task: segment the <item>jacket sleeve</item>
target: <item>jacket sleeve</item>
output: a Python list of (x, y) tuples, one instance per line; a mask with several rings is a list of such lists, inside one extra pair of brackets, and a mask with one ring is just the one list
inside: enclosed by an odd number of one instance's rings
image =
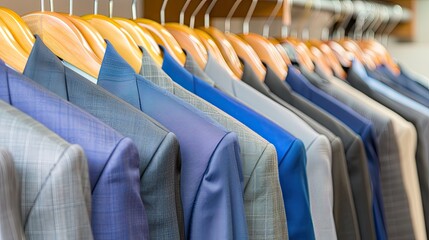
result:
[(248, 239), (248, 233), (243, 200), (243, 178), (240, 157), (240, 152), (237, 137), (235, 133), (227, 133), (223, 138), (213, 153), (199, 188), (192, 214), (192, 222), (189, 236), (193, 239)]
[(277, 153), (274, 146), (271, 144), (267, 144), (260, 156), (249, 178), (249, 182), (245, 189), (245, 207), (249, 230), (249, 237), (252, 239), (288, 239), (288, 228), (286, 222), (286, 215), (279, 178), (279, 170), (278, 166)]
[(88, 167), (86, 158), (80, 146), (76, 145), (71, 145), (60, 156), (56, 164), (50, 173), (38, 195), (25, 224), (25, 234), (35, 239), (93, 239), (92, 235), (90, 222), (91, 204), (91, 197)]
[(181, 163), (179, 145), (175, 134), (170, 132), (165, 137), (150, 160), (140, 178), (141, 185), (140, 192), (148, 218), (149, 224), (150, 235), (152, 239), (184, 239), (184, 224), (183, 213), (180, 194), (180, 175)]
[(135, 145), (129, 138), (123, 138), (116, 146), (105, 166), (92, 192), (92, 205), (97, 207), (92, 209), (92, 226), (95, 237), (99, 239), (148, 239), (149, 235), (147, 219), (140, 192), (139, 156)]

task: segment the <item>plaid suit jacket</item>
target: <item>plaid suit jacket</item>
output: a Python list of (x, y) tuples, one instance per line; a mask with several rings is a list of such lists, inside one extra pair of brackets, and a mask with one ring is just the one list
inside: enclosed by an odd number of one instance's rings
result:
[(141, 73), (145, 78), (182, 99), (203, 112), (222, 125), (228, 130), (237, 133), (240, 145), (244, 182), (244, 201), (249, 234), (249, 239), (288, 239), (287, 232), (285, 212), (278, 174), (277, 154), (274, 146), (245, 126), (233, 118), (204, 100), (196, 96), (177, 84), (155, 64), (146, 50), (142, 48), (143, 54), (143, 61)]
[(21, 231), (25, 230), (25, 236), (30, 239), (92, 239), (92, 234), (90, 222), (91, 206), (91, 192), (86, 158), (81, 147), (77, 145), (71, 145), (38, 122), (4, 102), (0, 100), (0, 146), (8, 151), (2, 150), (0, 156), (0, 177), (2, 185), (6, 183), (11, 184), (5, 188), (2, 186), (0, 194), (0, 239), (22, 239), (23, 235)]
[(64, 67), (60, 60), (45, 46), (40, 38), (36, 36), (36, 41), (26, 67), (24, 74), (56, 94), (90, 113), (125, 136), (131, 138), (136, 145), (140, 156), (140, 194), (144, 204), (149, 224), (149, 235), (151, 239), (184, 239), (182, 209), (181, 205), (179, 180), (180, 176), (180, 157), (179, 146), (176, 136), (154, 120), (134, 107), (69, 69)]
[(91, 115), (56, 96), (31, 80), (6, 67), (3, 62), (0, 66), (0, 98), (32, 117), (69, 142), (81, 145), (88, 159), (89, 173), (92, 192), (92, 212), (91, 216), (94, 238), (103, 239), (148, 238), (148, 229), (146, 216), (139, 192), (139, 159), (137, 149), (130, 139), (123, 136)]
[[(25, 239), (25, 235), (23, 229), (21, 217), (21, 208), (20, 201), (21, 197), (20, 180), (16, 170), (13, 158), (10, 152), (5, 148), (0, 148), (0, 239)], [(17, 142), (21, 139), (16, 139)], [(89, 228), (89, 221), (87, 226)], [(88, 214), (86, 214), (87, 218)]]

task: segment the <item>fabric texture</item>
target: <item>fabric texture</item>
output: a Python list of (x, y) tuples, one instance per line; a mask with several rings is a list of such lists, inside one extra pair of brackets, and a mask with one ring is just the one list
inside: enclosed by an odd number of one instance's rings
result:
[[(307, 163), (306, 169), (309, 186), (309, 195), (312, 219), (314, 224), (315, 235), (322, 239), (337, 239), (333, 215), (333, 193), (331, 168), (332, 162), (332, 155), (330, 145), (328, 139), (324, 136), (319, 134), (300, 118), (277, 103), (253, 89), (249, 86), (242, 82), (235, 80), (216, 63), (214, 58), (210, 54), (205, 71), (218, 86), (229, 94), (236, 97), (255, 110), (263, 114), (293, 135), (300, 137), (306, 147)], [(254, 79), (258, 80), (251, 68), (245, 62), (243, 70), (243, 79)], [(188, 54), (186, 62), (193, 62), (193, 60)], [(325, 188), (320, 188), (322, 182)], [(293, 224), (289, 220), (289, 225)]]
[[(327, 76), (322, 77), (317, 74), (318, 68), (316, 67), (316, 72), (311, 72), (304, 68), (300, 70), (309, 82), (319, 89), (340, 101), (340, 102), (349, 107), (361, 116), (362, 116), (369, 120), (374, 128), (374, 135), (370, 134), (361, 134), (364, 144), (368, 161), (369, 170), (371, 178), (371, 182), (373, 193), (373, 208), (377, 239), (386, 239), (387, 237), (384, 215), (384, 208), (381, 185), (380, 174), (380, 158), (393, 155), (398, 157), (387, 160), (390, 161), (397, 161), (393, 164), (399, 163), (399, 155), (391, 154), (389, 150), (387, 153), (383, 151), (380, 153), (378, 144), (384, 145), (387, 139), (381, 139), (377, 138), (381, 135), (380, 130), (386, 130), (389, 125), (389, 119), (377, 112), (369, 111), (367, 106), (358, 101), (353, 102), (349, 100), (349, 96), (343, 92), (330, 87), (329, 80)], [(385, 188), (385, 192), (391, 192), (388, 186), (387, 189)], [(391, 184), (387, 182), (384, 182), (386, 187)], [(383, 159), (383, 165), (387, 159)], [(382, 170), (386, 170), (385, 165)], [(389, 198), (388, 201), (392, 201)]]
[[(415, 157), (417, 141), (417, 135), (415, 127), (410, 123), (405, 121), (405, 123), (397, 122), (395, 136), (398, 142), (401, 164), (402, 178), (407, 196), (408, 204), (403, 203), (401, 208), (396, 207), (396, 211), (401, 211), (392, 220), (396, 221), (396, 227), (390, 230), (394, 239), (405, 238), (425, 239), (425, 232), (424, 223), (420, 221), (423, 218), (421, 208), (421, 203), (418, 207), (418, 198), (415, 196), (420, 194), (420, 189), (415, 188), (418, 183)], [(352, 67), (348, 72), (347, 80), (350, 84), (352, 86), (376, 101), (396, 111), (401, 108), (397, 108), (397, 104), (387, 104), (390, 102), (388, 98), (372, 90), (370, 86), (363, 80), (367, 77), (366, 72), (362, 65), (358, 61), (354, 61)], [(405, 210), (409, 211), (411, 214), (406, 214)], [(398, 227), (398, 222), (401, 222), (400, 227)]]
[[(243, 198), (242, 173), (239, 147), (237, 137), (234, 133), (229, 132), (195, 108), (184, 102), (165, 90), (161, 89), (141, 76), (135, 74), (131, 66), (116, 52), (111, 44), (107, 41), (107, 47), (98, 79), (98, 84), (119, 97), (123, 99), (162, 123), (176, 134), (180, 143), (182, 160), (181, 183), (181, 192), (185, 223), (185, 238), (190, 239), (247, 239), (247, 228), (244, 211)], [(116, 71), (119, 67), (120, 72)]]
[[(332, 156), (332, 168), (333, 196), (333, 209), (336, 233), (339, 239), (360, 239), (359, 228), (356, 215), (355, 205), (353, 200), (347, 168), (344, 146), (340, 138), (335, 135), (329, 130), (305, 114), (270, 91), (266, 85), (258, 79), (254, 78), (243, 78), (242, 81), (248, 84), (261, 93), (293, 112), (311, 126), (317, 132), (326, 136), (330, 141)], [(302, 105), (296, 104), (294, 106), (313, 109), (315, 113), (314, 116), (318, 117), (320, 122), (320, 116), (325, 116), (326, 119), (334, 124), (342, 124), (340, 123), (336, 123), (334, 119), (312, 105), (304, 100)], [(211, 58), (209, 55), (209, 58), (206, 69), (210, 66), (213, 68), (218, 64), (211, 62)], [(247, 63), (243, 62), (245, 66), (244, 68), (246, 68)], [(283, 93), (287, 95), (287, 90)], [(285, 90), (283, 89), (276, 88), (279, 90)], [(276, 79), (280, 82), (280, 78)], [(299, 98), (298, 100), (294, 102), (299, 102)]]
[[(356, 210), (356, 214), (359, 226), (360, 233), (360, 237), (364, 236), (369, 239), (375, 239), (375, 227), (373, 223), (373, 214), (371, 210), (371, 188), (369, 176), (368, 164), (366, 159), (366, 155), (363, 143), (360, 137), (356, 134), (348, 127), (334, 118), (333, 116), (323, 110), (318, 110), (318, 108), (313, 106), (311, 102), (293, 92), (290, 87), (273, 72), (271, 68), (267, 67), (267, 72), (265, 78), (265, 82), (271, 91), (283, 99), (293, 104), (305, 113), (322, 123), (335, 134), (340, 137), (344, 145), (347, 163), (347, 167)], [(293, 78), (293, 72), (289, 72), (288, 76)]]
[[(87, 160), (80, 146), (70, 144), (27, 115), (19, 111), (3, 101), (0, 102), (0, 146), (9, 153), (2, 152), (1, 158), (2, 177), (9, 175), (8, 181), (13, 185), (9, 187), (18, 187), (10, 190), (9, 195), (1, 197), (15, 198), (17, 206), (8, 209), (13, 212), (3, 211), (4, 204), (11, 203), (7, 201), (0, 201), (2, 219), (1, 235), (2, 239), (21, 239), (22, 233), (14, 232), (19, 235), (9, 235), (3, 231), (5, 227), (10, 231), (20, 227), (14, 224), (22, 223), (22, 229), (25, 233), (25, 237), (29, 239), (93, 239), (91, 227), (91, 189), (89, 177)], [(7, 226), (3, 226), (4, 214), (19, 214), (13, 223), (10, 219)], [(13, 175), (13, 165), (16, 169), (16, 176)], [(6, 67), (2, 63), (2, 68)]]
[(309, 202), (307, 177), (306, 172), (306, 157), (302, 142), (291, 135), (278, 125), (248, 107), (238, 100), (218, 90), (191, 74), (177, 63), (166, 51), (164, 55), (163, 69), (179, 84), (195, 94), (203, 98), (237, 119), (265, 138), (275, 146), (278, 154), (280, 183), (282, 188), (285, 207), (287, 213), (289, 237), (293, 239), (301, 237), (310, 239), (314, 238), (314, 231)]
[(176, 136), (160, 124), (142, 112), (76, 73), (68, 68), (64, 68), (61, 62), (43, 43), (40, 38), (36, 37), (36, 41), (28, 61), (24, 74), (41, 85), (96, 117), (125, 136), (131, 138), (137, 147), (140, 158), (140, 195), (145, 207), (149, 228), (149, 235), (151, 239), (184, 239), (183, 224), (183, 215), (180, 197), (180, 157), (179, 146)]
[(130, 139), (124, 137), (91, 115), (72, 105), (56, 96), (26, 77), (7, 68), (2, 64), (0, 68), (0, 98), (25, 113), (29, 115), (72, 144), (79, 144), (87, 157), (92, 194), (92, 208), (91, 221), (94, 237), (100, 239), (109, 239), (141, 237), (148, 238), (148, 227), (144, 207), (139, 194), (139, 162), (137, 149)]
[(249, 234), (249, 239), (288, 239), (285, 211), (283, 203), (283, 198), (280, 186), (276, 151), (274, 146), (261, 137), (244, 125), (211, 104), (191, 93), (176, 83), (165, 73), (158, 67), (144, 48), (141, 48), (143, 52), (143, 61), (141, 73), (145, 78), (202, 111), (230, 131), (237, 133), (240, 147), (244, 181), (244, 203)]
[[(402, 229), (397, 235), (406, 237), (409, 231), (413, 231), (415, 235), (416, 239), (426, 239), (427, 237), (422, 204), (422, 195), (419, 183), (419, 179), (424, 173), (425, 157), (421, 153), (416, 155), (418, 139), (418, 135), (416, 131), (416, 126), (420, 130), (425, 131), (424, 128), (427, 128), (427, 124), (423, 129), (418, 121), (427, 121), (427, 117), (422, 116), (420, 112), (397, 101), (384, 94), (390, 90), (387, 86), (368, 76), (362, 64), (355, 60), (350, 70), (347, 80), (351, 85), (375, 100), (398, 113), (407, 120), (417, 124), (414, 126), (408, 122), (409, 128), (405, 131), (403, 136), (396, 137), (402, 141), (400, 152), (401, 154), (401, 167), (404, 184), (408, 198), (412, 228)], [(419, 167), (419, 173), (418, 175), (417, 164)], [(399, 97), (400, 93), (394, 95)], [(425, 188), (423, 193), (427, 192)]]
[(10, 152), (4, 148), (0, 148), (0, 239), (25, 239), (24, 229), (22, 224), (21, 215), (21, 195), (20, 180), (15, 167), (15, 163)]
[[(408, 202), (405, 188), (402, 180), (401, 165), (398, 142), (395, 136), (395, 125), (396, 119), (390, 115), (398, 115), (390, 110), (376, 102), (347, 84), (342, 80), (334, 78), (328, 79), (324, 81), (318, 81), (318, 87), (349, 106), (362, 115), (371, 120), (376, 129), (376, 133), (380, 160), (380, 170), (383, 200), (384, 204), (386, 229), (389, 238), (393, 238), (395, 234), (394, 229), (397, 224), (397, 219), (401, 219), (404, 214), (404, 210), (408, 210)], [(400, 119), (400, 115), (395, 117)]]

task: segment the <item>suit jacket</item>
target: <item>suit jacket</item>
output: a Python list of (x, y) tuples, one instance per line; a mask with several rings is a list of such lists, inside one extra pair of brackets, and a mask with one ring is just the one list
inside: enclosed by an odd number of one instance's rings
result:
[[(77, 145), (71, 145), (39, 123), (30, 117), (0, 100), (0, 145), (10, 153), (2, 152), (0, 164), (2, 177), (9, 177), (2, 184), (8, 182), (13, 189), (2, 189), (8, 191), (6, 195), (0, 194), (3, 198), (0, 202), (1, 209), (1, 239), (21, 239), (25, 237), (29, 239), (92, 239), (91, 220), (91, 188), (88, 173), (88, 167), (86, 158), (81, 147)], [(5, 211), (4, 204), (14, 205)], [(3, 201), (5, 196), (14, 202)], [(10, 233), (4, 232), (4, 226)], [(16, 169), (16, 174), (14, 174), (14, 165)], [(21, 234), (23, 229), (25, 236)], [(4, 221), (8, 222), (5, 227)]]
[[(238, 141), (235, 133), (229, 132), (198, 110), (174, 96), (174, 95), (146, 80), (141, 76), (135, 74), (133, 69), (115, 50), (112, 45), (108, 42), (103, 62), (98, 79), (98, 84), (119, 97), (158, 120), (176, 134), (180, 143), (182, 160), (181, 183), (181, 192), (185, 223), (185, 238), (190, 239), (247, 239), (247, 227), (245, 218), (243, 201), (242, 172)], [(115, 71), (119, 68), (120, 72)]]
[(229, 130), (237, 133), (240, 145), (244, 182), (244, 203), (249, 234), (249, 239), (259, 239), (263, 238), (276, 239), (287, 239), (287, 233), (285, 213), (280, 185), (276, 152), (274, 146), (245, 126), (233, 118), (217, 108), (186, 90), (171, 80), (155, 63), (143, 47), (143, 62), (141, 72), (145, 78), (197, 108), (212, 118)]
[[(381, 185), (380, 174), (380, 157), (390, 157), (390, 154), (383, 151), (379, 154), (378, 143), (383, 145), (385, 142), (381, 142), (379, 138), (376, 138), (376, 135), (368, 134), (361, 134), (364, 144), (368, 159), (368, 163), (373, 193), (373, 209), (375, 220), (376, 233), (378, 239), (387, 239), (384, 215), (384, 208)], [(315, 72), (311, 72), (304, 68), (300, 70), (304, 76), (315, 86), (326, 93), (335, 98), (345, 105), (349, 107), (357, 113), (370, 121), (374, 127), (373, 130), (378, 133), (377, 137), (381, 136), (380, 132), (387, 130), (389, 125), (389, 119), (386, 117), (376, 112), (370, 111), (366, 105), (358, 101), (353, 101), (350, 105), (349, 96), (342, 91), (338, 91), (329, 85), (329, 80), (321, 77)], [(392, 190), (389, 187), (385, 188), (385, 194), (387, 191), (388, 199), (385, 201), (391, 201), (390, 194)], [(399, 162), (399, 155), (398, 153), (397, 158), (389, 159), (389, 161), (393, 161), (396, 166)], [(389, 174), (395, 173), (389, 169)], [(384, 165), (386, 160), (387, 159), (382, 159)], [(390, 183), (385, 182), (384, 186)], [(385, 165), (382, 170), (386, 170)], [(386, 139), (381, 140), (385, 141)]]
[[(227, 93), (237, 98), (260, 113), (262, 113), (286, 130), (302, 140), (306, 148), (307, 158), (307, 177), (309, 184), (309, 190), (311, 214), (314, 225), (315, 235), (323, 239), (337, 239), (333, 215), (333, 193), (331, 168), (332, 164), (332, 156), (329, 141), (325, 136), (319, 134), (296, 115), (244, 83), (233, 79), (216, 61), (212, 56), (209, 56), (205, 71), (217, 85)], [(257, 78), (251, 68), (245, 67), (243, 71), (243, 78), (253, 79)], [(194, 62), (188, 53), (187, 58), (187, 62)], [(320, 185), (322, 182), (326, 188), (321, 192)], [(289, 230), (293, 223), (289, 221)]]
[(314, 84), (327, 93), (346, 104), (362, 115), (370, 119), (374, 126), (376, 131), (380, 161), (381, 181), (382, 191), (385, 210), (385, 220), (387, 233), (390, 238), (396, 234), (392, 231), (398, 223), (396, 219), (401, 219), (404, 214), (404, 209), (408, 209), (409, 204), (403, 182), (397, 180), (401, 178), (401, 164), (398, 144), (395, 137), (394, 118), (382, 112), (378, 108), (385, 108), (366, 96), (362, 94), (358, 95), (356, 93), (358, 91), (349, 85), (345, 84), (343, 80), (333, 78), (325, 80), (314, 79)]
[[(427, 150), (425, 143), (427, 136), (428, 117), (413, 108), (406, 105), (390, 97), (384, 93), (390, 90), (386, 85), (379, 83), (382, 88), (378, 88), (375, 84), (377, 80), (371, 78), (367, 75), (362, 65), (358, 62), (354, 62), (352, 67), (349, 71), (349, 75), (347, 79), (351, 85), (375, 100), (395, 111), (407, 120), (413, 123), (416, 128), (410, 128), (408, 137), (407, 134), (401, 138), (403, 142), (402, 148), (401, 165), (403, 173), (403, 179), (407, 193), (410, 206), (410, 211), (414, 232), (416, 239), (426, 239), (427, 233), (423, 214), (422, 199), (426, 206), (425, 211), (428, 209), (426, 200), (428, 191), (427, 188), (427, 166), (427, 155), (423, 153)], [(416, 139), (418, 140), (417, 151), (415, 143)], [(416, 137), (416, 129), (418, 133)], [(397, 94), (398, 98), (401, 95)]]
[[(326, 128), (317, 122), (270, 91), (267, 86), (256, 78), (243, 78), (242, 80), (260, 92), (296, 114), (298, 116), (305, 121), (315, 130), (319, 133), (326, 136), (330, 141), (332, 156), (332, 171), (333, 193), (333, 208), (336, 232), (339, 239), (360, 239), (359, 226), (357, 220), (355, 206), (352, 194), (347, 167), (344, 147), (341, 139)], [(326, 116), (327, 120), (340, 125), (342, 123), (336, 123), (334, 119), (318, 108), (303, 100), (303, 108), (308, 104), (308, 108), (314, 109), (316, 117)], [(250, 67), (247, 62), (243, 61), (244, 69)], [(209, 56), (209, 60), (206, 66), (207, 69), (211, 60), (211, 56)], [(210, 66), (214, 67), (218, 64), (211, 64)], [(299, 103), (295, 105), (299, 108)], [(215, 72), (221, 71), (220, 69)]]
[(382, 82), (399, 93), (415, 101), (428, 107), (429, 105), (429, 100), (428, 93), (429, 95), (429, 90), (418, 83), (408, 78), (401, 74), (397, 76), (393, 74), (390, 70), (383, 66), (381, 66), (374, 70), (367, 70), (368, 74), (372, 77)]
[[(0, 147), (0, 239), (25, 239), (24, 229), (22, 224), (21, 215), (21, 207), (20, 203), (21, 199), (21, 195), (20, 180), (16, 170), (14, 160), (10, 152), (6, 149)], [(87, 227), (89, 226), (89, 218), (87, 218), (88, 224)], [(87, 217), (90, 215), (86, 214)]]
[(217, 89), (194, 76), (181, 66), (165, 51), (164, 56), (163, 69), (177, 82), (188, 90), (194, 93), (220, 108), (258, 133), (276, 146), (279, 163), (279, 176), (283, 194), (283, 198), (287, 214), (289, 235), (293, 239), (300, 237), (312, 239), (314, 236), (313, 224), (310, 211), (306, 170), (306, 156), (301, 141), (295, 138), (279, 126), (267, 118), (248, 107), (241, 102)]
[(180, 195), (180, 165), (179, 146), (176, 136), (160, 124), (142, 112), (137, 110), (131, 105), (111, 94), (102, 88), (92, 83), (68, 68), (65, 68), (59, 59), (45, 46), (40, 38), (36, 36), (36, 41), (26, 67), (24, 74), (51, 91), (93, 115), (125, 136), (131, 138), (136, 145), (140, 156), (140, 195), (145, 207), (149, 226), (149, 235), (151, 239), (184, 239), (183, 216)]
[(362, 238), (375, 239), (375, 228), (373, 220), (373, 214), (371, 210), (371, 196), (372, 196), (369, 177), (369, 172), (363, 143), (359, 136), (355, 134), (352, 130), (334, 118), (323, 110), (320, 110), (302, 97), (291, 91), (290, 87), (286, 84), (268, 67), (265, 78), (265, 82), (271, 91), (284, 100), (292, 104), (311, 117), (316, 119), (340, 138), (344, 144), (348, 170), (353, 197), (356, 209), (357, 218), (359, 226), (360, 234)]
[(92, 228), (95, 238), (104, 239), (133, 238), (138, 237), (148, 238), (148, 227), (144, 208), (139, 193), (139, 162), (137, 149), (130, 139), (124, 137), (91, 115), (72, 105), (56, 96), (26, 77), (21, 75), (1, 64), (0, 69), (0, 98), (37, 120), (69, 142), (81, 145), (88, 159), (90, 181), (92, 192)]

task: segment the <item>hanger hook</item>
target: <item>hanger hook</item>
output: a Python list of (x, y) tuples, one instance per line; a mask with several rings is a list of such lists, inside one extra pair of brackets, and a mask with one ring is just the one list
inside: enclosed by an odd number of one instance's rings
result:
[(270, 27), (274, 19), (277, 15), (277, 14), (281, 8), (284, 1), (285, 0), (278, 0), (276, 5), (271, 13), (269, 17), (264, 24), (263, 29), (263, 36), (267, 38), (269, 37), (269, 35)]
[[(311, 19), (307, 21), (307, 19), (311, 16), (311, 12), (314, 4), (313, 0), (308, 0), (305, 2), (305, 6), (304, 21), (303, 20), (304, 25), (302, 26), (301, 33), (301, 38), (305, 40), (308, 40), (309, 38), (309, 27), (311, 20)], [(304, 23), (308, 22), (307, 23), (307, 24)]]
[(98, 0), (94, 0), (94, 15), (97, 15), (98, 13)]
[(132, 14), (132, 19), (135, 20), (137, 19), (137, 13), (136, 0), (132, 0), (131, 8)]
[(113, 0), (109, 0), (109, 18), (112, 18), (113, 16)]
[(180, 12), (179, 19), (179, 23), (182, 25), (184, 25), (184, 22), (185, 12), (189, 5), (191, 1), (192, 0), (187, 0), (182, 8)]
[(226, 18), (225, 19), (225, 32), (228, 33), (230, 32), (231, 22), (232, 17), (238, 7), (242, 1), (243, 0), (236, 0), (234, 4), (231, 8)]
[(333, 7), (334, 13), (332, 17), (332, 21), (331, 21), (330, 25), (325, 25), (322, 30), (321, 35), (321, 40), (325, 41), (329, 39), (329, 38), (333, 36), (334, 31), (333, 29), (331, 33), (330, 27), (333, 27), (338, 21), (341, 18), (342, 14), (342, 9), (341, 2), (338, 0), (333, 0)]
[(378, 28), (380, 23), (380, 19), (382, 19), (383, 18), (382, 13), (383, 15), (383, 10), (381, 5), (376, 4), (372, 4), (372, 5), (374, 8), (373, 12), (374, 16), (374, 20), (368, 27), (365, 34), (366, 39), (374, 38), (374, 29)]
[(345, 16), (343, 21), (340, 25), (337, 30), (337, 38), (340, 39), (344, 37), (345, 37), (345, 29), (348, 24), (351, 20), (354, 14), (354, 5), (351, 0), (347, 0), (342, 2), (343, 6), (343, 9), (345, 9)]
[(282, 23), (281, 36), (282, 38), (286, 38), (289, 34), (289, 29), (291, 22), (291, 10), (293, 6), (293, 0), (290, 0), (286, 1), (286, 7), (287, 13), (286, 11), (283, 15)]
[(192, 28), (193, 29), (195, 25), (195, 18), (196, 16), (207, 1), (208, 0), (202, 0), (196, 8), (192, 14), (190, 20), (190, 28)]
[(382, 10), (383, 16), (381, 23), (378, 28), (374, 31), (375, 35), (378, 35), (377, 38), (380, 42), (382, 39), (382, 34), (386, 28), (388, 24), (390, 21), (390, 16), (389, 7), (385, 6), (383, 6), (383, 12)]
[(165, 12), (168, 2), (168, 0), (163, 0), (163, 3), (160, 10), (160, 22), (163, 26), (165, 23)]
[(399, 5), (395, 5), (392, 9), (393, 13), (391, 18), (389, 19), (392, 19), (393, 24), (388, 23), (385, 29), (384, 28), (384, 33), (381, 35), (384, 35), (384, 42), (386, 46), (388, 44), (389, 36), (393, 31), (397, 25), (401, 22), (403, 15), (403, 8)]
[(217, 2), (217, 0), (213, 0), (208, 7), (204, 15), (204, 27), (207, 28), (210, 26), (210, 14), (214, 7)]
[(72, 16), (73, 14), (73, 0), (69, 0), (69, 15)]
[(258, 2), (258, 0), (252, 0), (251, 6), (250, 7), (245, 17), (243, 24), (243, 32), (244, 34), (248, 34), (249, 32), (249, 27), (251, 18)]

